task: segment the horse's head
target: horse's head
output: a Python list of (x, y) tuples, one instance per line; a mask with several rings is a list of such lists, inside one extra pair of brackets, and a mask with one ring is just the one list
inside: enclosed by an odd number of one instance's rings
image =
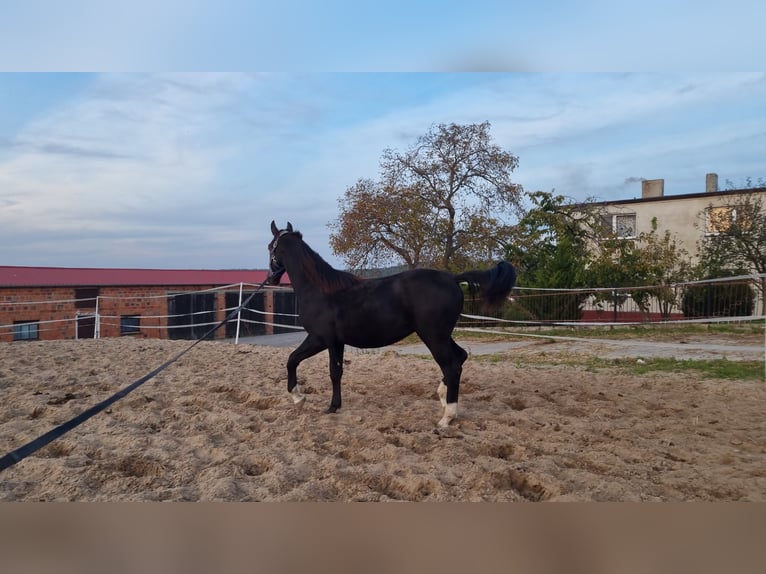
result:
[(286, 228), (282, 230), (278, 230), (274, 221), (271, 221), (271, 228), (273, 239), (268, 245), (269, 255), (269, 274), (266, 280), (269, 285), (278, 285), (282, 276), (286, 270), (281, 259), (278, 248), (279, 240), (283, 235), (294, 232), (292, 225), (289, 221)]

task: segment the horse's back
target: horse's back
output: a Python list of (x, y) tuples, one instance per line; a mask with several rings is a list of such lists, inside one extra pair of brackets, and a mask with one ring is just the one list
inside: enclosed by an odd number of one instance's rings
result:
[[(427, 269), (418, 269), (385, 277), (366, 280), (348, 289), (333, 295), (326, 310), (334, 316), (336, 333), (345, 343), (360, 347), (378, 347), (393, 343), (416, 331), (421, 331), (425, 326), (450, 333), (462, 309), (463, 299), (462, 292), (451, 274), (440, 271)], [(315, 328), (323, 329), (324, 325)]]
[(416, 320), (434, 320), (438, 315), (450, 321), (456, 321), (463, 307), (463, 292), (455, 281), (452, 274), (442, 271), (430, 269), (416, 269), (399, 274), (395, 281), (396, 287), (400, 293), (404, 304), (409, 308)]
[(462, 293), (452, 274), (447, 272), (431, 269), (415, 269), (398, 274), (398, 277), (400, 282), (407, 287), (413, 295), (416, 293), (421, 294), (426, 293), (437, 296), (441, 299), (458, 294)]
[(463, 295), (452, 274), (432, 269), (416, 269), (384, 277), (366, 280), (341, 293), (337, 293), (336, 301), (349, 305), (363, 307), (373, 305), (389, 312), (397, 312), (401, 314), (410, 314), (420, 311), (432, 312), (436, 307), (443, 312), (451, 310), (458, 312), (462, 309)]

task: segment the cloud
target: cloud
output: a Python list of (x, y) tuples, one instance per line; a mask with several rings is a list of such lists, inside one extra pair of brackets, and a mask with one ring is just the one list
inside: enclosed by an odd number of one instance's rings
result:
[(31, 142), (17, 141), (6, 147), (12, 147), (17, 153), (27, 153), (44, 155), (46, 154), (55, 155), (72, 156), (76, 158), (117, 159), (138, 159), (134, 156), (111, 152), (107, 150), (92, 148), (64, 143), (57, 143)]
[(201, 75), (183, 75), (163, 76), (127, 75), (107, 75), (99, 79), (87, 92), (25, 126), (5, 149), (0, 166), (0, 227), (8, 238), (24, 233), (39, 234), (55, 230), (65, 237), (87, 236), (94, 245), (100, 240), (113, 241), (116, 233), (147, 242), (158, 236), (159, 227), (148, 223), (161, 213), (166, 228), (182, 226), (191, 206), (206, 213), (216, 213), (215, 204), (223, 199), (209, 193), (219, 163), (229, 151), (222, 144), (217, 122), (223, 108), (235, 100), (253, 79), (241, 76)]
[[(215, 127), (214, 110), (226, 96), (211, 88), (205, 76), (146, 77), (142, 76), (105, 76), (84, 96), (30, 123), (16, 136), (11, 157), (7, 157), (1, 166), (6, 188), (22, 186), (57, 196), (62, 189), (85, 196), (95, 204), (104, 204), (132, 189), (152, 188), (156, 191), (171, 192), (209, 175), (209, 153), (216, 150), (207, 149), (206, 138)], [(180, 176), (182, 181), (170, 187), (169, 181)], [(35, 209), (36, 196), (30, 198), (29, 209)]]
[[(0, 161), (0, 244), (24, 246), (4, 255), (3, 260), (20, 264), (111, 265), (190, 266), (264, 266), (271, 217), (299, 220), (306, 236), (326, 246), (326, 224), (335, 214), (336, 200), (352, 177), (354, 160), (362, 145), (325, 125), (328, 105), (301, 91), (291, 76), (265, 74), (110, 74), (98, 77), (85, 92), (31, 122), (5, 144)], [(375, 147), (372, 161), (375, 166), (382, 147)]]

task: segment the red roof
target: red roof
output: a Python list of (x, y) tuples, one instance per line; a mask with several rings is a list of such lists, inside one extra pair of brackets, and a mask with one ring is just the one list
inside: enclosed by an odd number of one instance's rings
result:
[(0, 287), (81, 286), (149, 286), (204, 285), (219, 286), (240, 283), (260, 284), (266, 279), (268, 272), (264, 270), (192, 270), (147, 269), (34, 267), (0, 266)]

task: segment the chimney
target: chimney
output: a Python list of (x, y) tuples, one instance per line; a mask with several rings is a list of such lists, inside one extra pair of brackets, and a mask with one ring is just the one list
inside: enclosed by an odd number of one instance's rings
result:
[(707, 173), (706, 176), (706, 184), (705, 189), (706, 193), (714, 193), (718, 191), (718, 175), (715, 173)]
[(642, 198), (661, 197), (664, 195), (664, 179), (656, 179), (652, 180), (642, 180)]

